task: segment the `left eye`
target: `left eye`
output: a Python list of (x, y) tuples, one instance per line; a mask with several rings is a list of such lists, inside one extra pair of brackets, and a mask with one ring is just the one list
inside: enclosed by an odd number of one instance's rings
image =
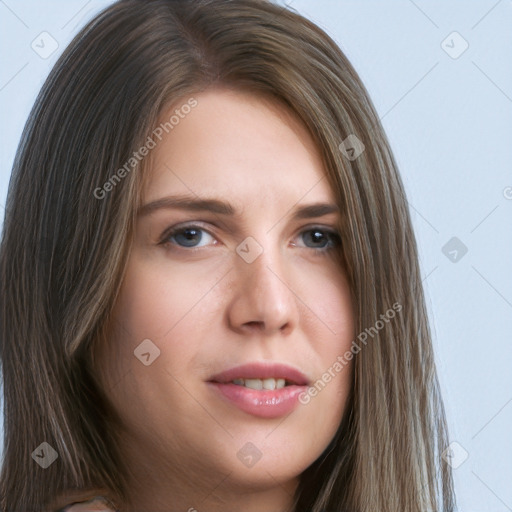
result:
[(326, 249), (331, 248), (337, 245), (339, 241), (339, 237), (337, 233), (327, 230), (320, 228), (313, 228), (301, 232), (301, 238), (305, 245), (310, 248), (317, 249)]

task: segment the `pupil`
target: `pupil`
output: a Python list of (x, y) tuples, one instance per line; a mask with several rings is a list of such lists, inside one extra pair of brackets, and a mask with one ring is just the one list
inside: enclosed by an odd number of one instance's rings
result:
[(199, 230), (192, 228), (188, 228), (179, 233), (176, 236), (176, 240), (182, 245), (189, 246), (193, 246), (201, 240), (201, 233)]
[(325, 241), (325, 237), (323, 233), (320, 231), (316, 230), (311, 232), (310, 231), (313, 244), (321, 244)]

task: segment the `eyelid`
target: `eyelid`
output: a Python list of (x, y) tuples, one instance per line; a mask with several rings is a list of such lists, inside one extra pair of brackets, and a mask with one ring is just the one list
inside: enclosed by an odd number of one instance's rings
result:
[(301, 227), (299, 232), (297, 233), (300, 233), (304, 231), (311, 230), (316, 228), (333, 234), (337, 234), (341, 236), (339, 230), (336, 226), (328, 225), (324, 225), (321, 223), (312, 223)]

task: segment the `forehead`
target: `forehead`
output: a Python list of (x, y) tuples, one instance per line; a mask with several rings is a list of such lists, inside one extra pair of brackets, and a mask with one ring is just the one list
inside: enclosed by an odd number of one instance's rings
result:
[(307, 129), (291, 111), (276, 101), (260, 95), (228, 89), (214, 89), (193, 95), (195, 107), (181, 110), (180, 106), (188, 104), (190, 97), (183, 98), (162, 114), (160, 121), (162, 125), (173, 116), (174, 123), (152, 151), (150, 168), (144, 191), (144, 202), (155, 200), (165, 194), (185, 193), (199, 195), (229, 197), (233, 203), (243, 205), (245, 201), (258, 197), (263, 208), (265, 200), (269, 203), (278, 200), (282, 203), (296, 202), (300, 200), (334, 200), (320, 153)]

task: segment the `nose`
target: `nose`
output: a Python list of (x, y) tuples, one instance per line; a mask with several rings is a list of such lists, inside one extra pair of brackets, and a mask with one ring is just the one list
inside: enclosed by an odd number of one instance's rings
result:
[(286, 335), (292, 332), (298, 324), (299, 315), (296, 291), (293, 290), (293, 283), (288, 282), (287, 276), (291, 274), (278, 250), (272, 252), (265, 250), (252, 263), (248, 263), (241, 258), (237, 256), (233, 274), (235, 282), (231, 283), (234, 291), (232, 299), (229, 304), (227, 314), (230, 328), (241, 334), (249, 334), (256, 333), (268, 335), (279, 333)]

